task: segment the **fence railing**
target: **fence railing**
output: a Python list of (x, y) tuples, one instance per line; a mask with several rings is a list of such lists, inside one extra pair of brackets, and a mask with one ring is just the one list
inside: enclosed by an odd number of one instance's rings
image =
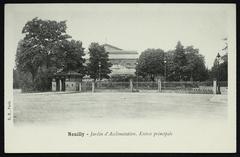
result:
[[(128, 82), (118, 82), (106, 81), (86, 82), (82, 82), (82, 87), (81, 91), (88, 91), (97, 92), (109, 90), (113, 91), (117, 91), (142, 92), (149, 90), (147, 91), (166, 92), (186, 93), (190, 93), (209, 94), (213, 94), (215, 89), (213, 81), (206, 81), (202, 82), (192, 81), (185, 81), (181, 82), (173, 81), (165, 81), (145, 82), (134, 82), (131, 80)], [(222, 82), (218, 82), (221, 87), (227, 87), (227, 81), (223, 82), (222, 80)]]
[(130, 91), (130, 86), (129, 82), (114, 82), (108, 81), (110, 82), (103, 81), (105, 82), (98, 81), (94, 83), (95, 88), (94, 86), (96, 92), (109, 90), (112, 91)]
[(157, 90), (158, 88), (158, 82), (133, 82), (133, 88), (137, 89), (150, 90)]

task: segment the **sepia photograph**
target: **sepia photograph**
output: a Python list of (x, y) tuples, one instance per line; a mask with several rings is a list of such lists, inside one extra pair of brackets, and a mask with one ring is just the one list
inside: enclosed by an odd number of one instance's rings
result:
[(126, 4), (98, 3), (88, 4), (5, 4), (5, 146), (5, 153), (65, 152), (69, 153), (80, 152), (196, 152), (212, 153), (222, 152), (235, 153), (236, 147), (236, 6), (232, 4)]

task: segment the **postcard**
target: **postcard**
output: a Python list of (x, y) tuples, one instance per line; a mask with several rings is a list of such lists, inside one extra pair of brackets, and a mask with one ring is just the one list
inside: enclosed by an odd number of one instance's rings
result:
[(148, 152), (171, 153), (236, 153), (236, 4), (146, 4), (142, 3), (132, 4), (95, 3), (91, 4), (49, 4), (5, 4), (5, 50), (4, 54), (5, 68), (5, 100), (4, 105), (5, 129), (5, 153), (70, 153), (93, 152)]

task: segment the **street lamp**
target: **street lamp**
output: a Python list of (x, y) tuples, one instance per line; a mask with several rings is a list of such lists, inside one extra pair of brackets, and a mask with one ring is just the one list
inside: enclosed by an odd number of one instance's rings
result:
[(165, 67), (164, 74), (165, 76), (165, 80), (167, 80), (167, 75), (166, 74), (167, 68), (166, 70), (167, 62), (168, 61), (164, 60)]
[(99, 60), (98, 64), (99, 70), (99, 82), (101, 79), (101, 62)]
[(221, 94), (220, 87), (220, 82), (219, 84), (220, 78), (220, 66), (219, 68), (220, 57), (221, 57), (219, 53), (217, 55), (217, 93), (215, 94)]
[(165, 58), (164, 63), (165, 66), (164, 71), (164, 77), (165, 75), (164, 84), (164, 88), (166, 88), (166, 83), (167, 77), (166, 73), (167, 69), (166, 68), (167, 64), (167, 60)]

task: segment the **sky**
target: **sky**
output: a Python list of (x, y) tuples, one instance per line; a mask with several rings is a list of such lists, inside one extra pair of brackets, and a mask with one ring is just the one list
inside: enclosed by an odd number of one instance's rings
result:
[(173, 50), (179, 40), (185, 46), (193, 45), (194, 47), (199, 49), (199, 53), (204, 55), (207, 67), (211, 68), (218, 52), (223, 55), (222, 49), (226, 43), (221, 39), (228, 37), (231, 26), (235, 20), (232, 11), (236, 6), (229, 4), (40, 4), (7, 4), (5, 7), (5, 48), (7, 52), (12, 54), (13, 63), (18, 41), (25, 36), (21, 32), (26, 22), (36, 17), (41, 19), (61, 21), (66, 20), (67, 28), (67, 34), (71, 35), (73, 39), (82, 41), (83, 47), (87, 48), (91, 42), (97, 42), (101, 44), (107, 43), (126, 50), (136, 50), (139, 54), (147, 48), (159, 48), (165, 51)]

